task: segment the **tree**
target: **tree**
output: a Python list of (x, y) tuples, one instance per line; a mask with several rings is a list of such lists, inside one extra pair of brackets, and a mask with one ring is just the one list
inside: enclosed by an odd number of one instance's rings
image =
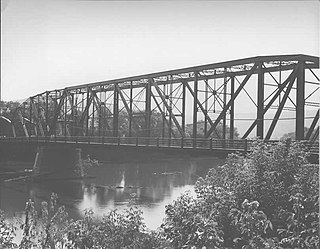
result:
[[(223, 127), (221, 122), (217, 125), (216, 130), (218, 132), (213, 132), (210, 136), (210, 138), (222, 138), (223, 136)], [(200, 121), (198, 122), (197, 123), (197, 137), (201, 137), (200, 138), (205, 136), (204, 131), (205, 131), (204, 127), (205, 123), (204, 121)], [(192, 137), (193, 129), (193, 124), (187, 124), (186, 127), (186, 133), (189, 134), (189, 137)], [(235, 140), (240, 138), (239, 132), (238, 134), (237, 128), (234, 128), (233, 136)], [(228, 126), (226, 126), (226, 139), (230, 139), (230, 127)], [(209, 127), (210, 129), (210, 126)]]
[[(295, 132), (288, 132), (290, 133), (286, 133), (280, 138), (282, 139), (286, 139), (291, 138), (289, 139), (295, 140), (296, 137)], [(309, 130), (309, 129), (308, 127), (304, 127), (304, 137), (306, 136)], [(311, 138), (315, 132), (315, 129), (311, 135)]]
[(16, 119), (15, 113), (16, 109), (20, 104), (19, 102), (10, 101), (8, 102), (4, 101), (0, 101), (0, 136), (4, 136), (9, 137), (13, 136), (17, 129), (19, 132), (19, 128), (18, 126), (16, 130), (13, 125)]
[[(179, 221), (184, 219), (194, 221), (191, 217), (192, 212), (185, 215), (183, 209), (196, 210), (197, 220), (206, 220), (206, 224), (217, 222), (215, 228), (220, 230), (223, 235), (223, 247), (244, 248), (298, 248), (319, 248), (319, 232), (318, 219), (319, 215), (318, 202), (318, 195), (319, 183), (318, 166), (309, 164), (306, 158), (308, 154), (301, 143), (293, 143), (289, 140), (280, 142), (274, 146), (258, 140), (253, 144), (253, 151), (246, 156), (235, 154), (229, 155), (225, 165), (210, 170), (205, 178), (199, 178), (195, 188), (197, 195), (195, 200), (190, 198), (183, 202), (184, 198), (170, 206), (166, 207), (167, 216), (163, 228), (171, 228), (163, 231), (168, 238), (172, 238), (172, 231), (176, 231), (175, 238), (184, 244), (183, 238), (190, 236), (195, 233), (192, 227), (192, 222), (185, 224), (184, 230), (175, 230), (172, 221)], [(204, 234), (210, 231), (205, 229)], [(191, 228), (187, 227), (189, 223)]]

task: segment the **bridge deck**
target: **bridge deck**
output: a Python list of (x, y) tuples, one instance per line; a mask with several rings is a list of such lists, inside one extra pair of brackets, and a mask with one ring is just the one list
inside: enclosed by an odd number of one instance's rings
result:
[[(126, 146), (145, 147), (168, 148), (193, 149), (202, 150), (220, 150), (232, 152), (245, 152), (252, 151), (254, 140), (241, 139), (235, 140), (212, 139), (206, 138), (199, 138), (195, 139), (191, 138), (164, 138), (142, 137), (108, 137), (96, 136), (92, 137), (78, 136), (67, 137), (63, 136), (47, 136), (45, 137), (11, 137), (1, 138), (0, 142), (34, 142), (44, 144), (51, 143), (77, 144), (81, 145), (85, 144), (90, 145), (103, 145)], [(302, 141), (311, 154), (315, 154), (319, 155), (319, 143), (315, 143), (311, 144), (307, 141)], [(275, 144), (280, 141), (274, 140), (268, 142), (268, 144)]]

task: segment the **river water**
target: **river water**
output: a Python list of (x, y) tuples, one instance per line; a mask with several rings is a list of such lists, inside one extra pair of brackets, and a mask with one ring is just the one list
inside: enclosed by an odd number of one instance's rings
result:
[(88, 171), (88, 175), (93, 177), (83, 180), (50, 180), (43, 182), (36, 182), (13, 181), (0, 184), (0, 209), (4, 210), (12, 219), (22, 219), (25, 202), (30, 198), (34, 200), (37, 206), (43, 201), (48, 201), (52, 192), (58, 194), (60, 205), (65, 205), (70, 217), (76, 219), (83, 216), (85, 209), (92, 209), (96, 217), (100, 217), (105, 213), (112, 209), (122, 210), (128, 207), (131, 199), (135, 197), (135, 203), (143, 212), (144, 220), (148, 228), (153, 229), (159, 227), (165, 215), (165, 206), (171, 203), (185, 191), (189, 191), (193, 192), (194, 185), (199, 176), (205, 176), (210, 168), (223, 164), (224, 160), (211, 157), (199, 157), (195, 158), (173, 158), (163, 159), (152, 162), (145, 162), (123, 163), (107, 162), (91, 167)]

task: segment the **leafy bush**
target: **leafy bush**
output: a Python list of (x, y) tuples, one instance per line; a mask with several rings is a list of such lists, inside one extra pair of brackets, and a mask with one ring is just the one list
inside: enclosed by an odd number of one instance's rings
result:
[(163, 241), (161, 237), (156, 232), (150, 233), (147, 231), (142, 219), (142, 212), (136, 208), (132, 207), (121, 213), (116, 210), (109, 211), (101, 220), (94, 221), (93, 216), (93, 212), (89, 210), (86, 211), (84, 219), (73, 222), (69, 225), (68, 240), (68, 244), (69, 248), (79, 248), (83, 249), (88, 248), (108, 248), (112, 249), (121, 248), (161, 248)]
[(9, 223), (5, 221), (5, 216), (2, 210), (0, 210), (0, 245), (1, 245), (6, 248), (13, 248), (15, 247), (15, 243), (13, 243), (13, 240), (15, 236), (15, 230), (14, 226)]
[[(216, 236), (213, 240), (223, 242), (221, 247), (244, 248), (317, 248), (319, 244), (319, 235), (318, 220), (319, 210), (317, 205), (319, 185), (318, 165), (312, 165), (307, 162), (308, 154), (301, 143), (292, 143), (289, 139), (272, 145), (259, 140), (254, 142), (252, 152), (245, 156), (237, 154), (229, 155), (225, 165), (210, 170), (205, 178), (199, 178), (195, 187), (197, 198), (182, 196), (172, 205), (166, 207), (166, 219), (163, 225), (165, 235), (178, 247), (189, 243), (189, 238), (196, 238), (196, 224), (204, 221), (208, 224), (215, 222)], [(299, 205), (293, 201), (297, 199), (299, 195)]]
[(295, 195), (290, 197), (290, 201), (292, 204), (292, 211), (285, 210), (281, 210), (280, 215), (281, 218), (286, 221), (284, 227), (277, 230), (282, 238), (279, 244), (284, 248), (319, 248), (319, 231), (320, 233), (319, 224), (319, 212), (318, 214), (319, 207), (318, 196), (311, 198), (305, 198), (302, 194), (298, 193)]
[(222, 232), (217, 223), (214, 217), (214, 215), (210, 216), (203, 215), (205, 207), (201, 201), (193, 198), (187, 193), (178, 198), (172, 205), (166, 205), (166, 217), (162, 228), (166, 237), (170, 242), (174, 248), (221, 248), (222, 242), (223, 244)]
[(267, 218), (264, 212), (258, 210), (259, 204), (257, 201), (250, 202), (246, 199), (242, 204), (240, 209), (231, 209), (230, 215), (232, 218), (234, 226), (238, 228), (240, 237), (234, 239), (235, 244), (247, 249), (262, 248), (274, 248), (275, 245), (272, 239), (266, 239), (267, 230), (272, 228), (272, 224)]

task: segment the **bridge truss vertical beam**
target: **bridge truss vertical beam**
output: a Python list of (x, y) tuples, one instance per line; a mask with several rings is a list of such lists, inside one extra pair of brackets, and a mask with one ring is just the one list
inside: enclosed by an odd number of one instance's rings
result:
[(152, 115), (151, 108), (151, 80), (149, 79), (147, 84), (146, 87), (146, 93), (145, 98), (146, 96), (145, 105), (145, 135), (146, 137), (150, 137), (151, 131), (151, 113)]
[(129, 137), (132, 137), (132, 128), (133, 112), (132, 108), (133, 106), (133, 88), (132, 81), (130, 81), (130, 95), (129, 110)]
[(114, 90), (113, 101), (113, 135), (114, 137), (118, 137), (119, 135), (118, 131), (119, 127), (119, 93), (117, 89), (118, 88), (118, 84), (115, 84)]
[(90, 90), (88, 86), (87, 91), (86, 103), (85, 112), (85, 135), (88, 136), (89, 134), (88, 135), (89, 127), (89, 111), (90, 107), (93, 97), (94, 96), (90, 95)]
[(185, 134), (186, 124), (186, 86), (185, 82), (182, 82), (182, 110), (181, 115), (182, 119), (181, 124), (182, 122), (182, 129), (184, 134)]
[(197, 136), (197, 128), (198, 118), (197, 120), (198, 105), (197, 100), (198, 102), (198, 72), (194, 72), (194, 81), (193, 98), (193, 130), (192, 137), (195, 139), (198, 137)]
[(204, 135), (206, 135), (208, 130), (208, 117), (207, 119), (208, 115), (208, 96), (209, 92), (208, 83), (209, 85), (208, 80), (204, 80), (205, 86), (205, 103), (203, 104), (205, 104), (204, 108), (205, 110), (204, 117), (205, 115), (204, 120)]
[(256, 134), (258, 138), (263, 139), (264, 135), (264, 89), (264, 79), (263, 64), (264, 63), (260, 62), (258, 68), (258, 81), (257, 104), (257, 125)]
[[(234, 138), (234, 114), (235, 110), (234, 109), (234, 103), (233, 101), (230, 107), (230, 139), (233, 140)], [(230, 85), (231, 90), (230, 91), (230, 98), (233, 99), (234, 97), (234, 86), (235, 80), (233, 75), (232, 74), (230, 83), (231, 87)]]
[[(227, 81), (228, 83), (227, 76), (227, 68), (224, 68), (225, 74), (223, 85), (223, 109), (227, 108), (226, 107), (227, 97)], [(226, 116), (227, 112), (225, 112), (223, 116), (222, 129), (222, 139), (226, 139), (226, 133), (227, 123)]]
[[(67, 129), (67, 118), (68, 104), (67, 106), (68, 100), (68, 96), (66, 96), (66, 98), (64, 100), (64, 136), (67, 137), (67, 132), (68, 134)], [(69, 95), (68, 92), (67, 95)]]
[(49, 93), (50, 92), (46, 91), (45, 96), (45, 119), (46, 135), (49, 135)]
[(297, 83), (296, 86), (296, 140), (303, 140), (304, 138), (304, 124), (305, 112), (304, 110), (305, 104), (305, 63), (302, 59), (298, 65)]

